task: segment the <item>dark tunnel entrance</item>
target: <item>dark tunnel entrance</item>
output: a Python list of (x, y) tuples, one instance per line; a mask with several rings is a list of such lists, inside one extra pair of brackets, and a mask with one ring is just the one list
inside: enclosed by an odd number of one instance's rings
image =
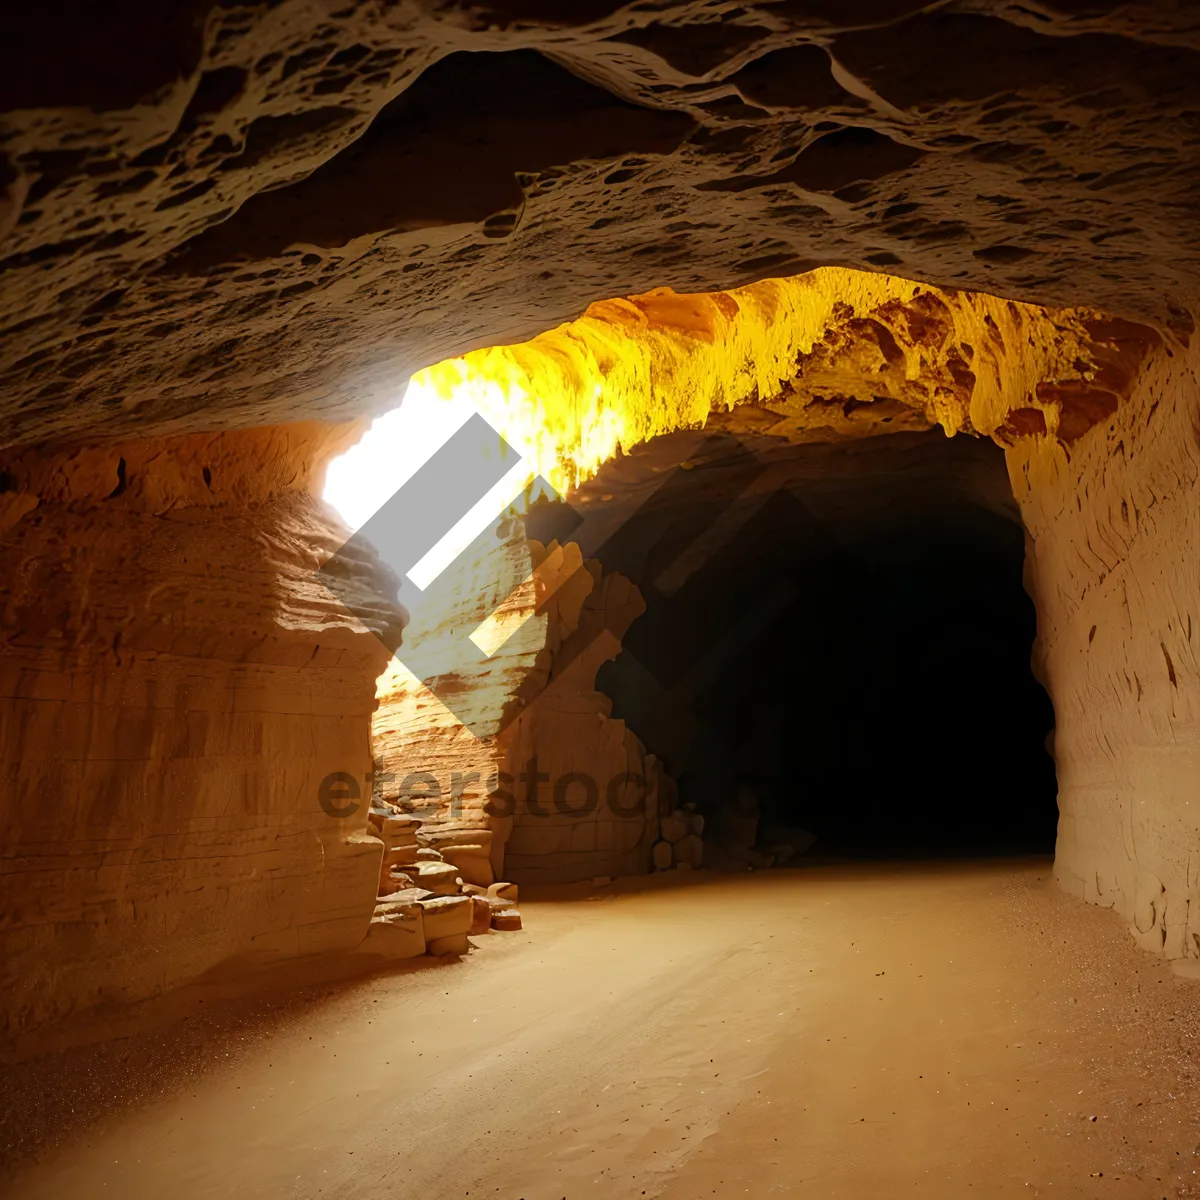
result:
[(1022, 584), (1024, 537), (1000, 449), (988, 442), (938, 433), (883, 436), (851, 443), (788, 446), (710, 435), (681, 468), (664, 473), (674, 434), (606, 467), (581, 498), (625, 502), (632, 513), (603, 549), (604, 566), (632, 577), (647, 599), (647, 611), (627, 633), (622, 654), (601, 671), (598, 682), (622, 717), (677, 780), (680, 803), (692, 804), (707, 817), (706, 862), (753, 844), (756, 865), (789, 859), (959, 856), (1053, 852), (1057, 818), (1055, 771), (1045, 743), (1053, 725), (1053, 708), (1029, 667), (1036, 615)]
[(680, 793), (719, 820), (727, 795), (753, 797), (759, 808), (759, 842), (765, 847), (803, 844), (796, 830), (811, 832), (820, 851), (837, 856), (920, 856), (1053, 851), (1057, 816), (1054, 766), (1044, 746), (1054, 720), (1048, 697), (1029, 671), (1029, 654), (1036, 628), (1032, 606), (1021, 585), (1022, 533), (999, 517), (969, 509), (955, 513), (895, 514), (845, 540), (836, 549), (801, 554), (786, 567), (804, 578), (791, 603), (704, 693), (697, 706), (705, 730), (733, 721), (727, 738), (696, 738), (679, 774)]

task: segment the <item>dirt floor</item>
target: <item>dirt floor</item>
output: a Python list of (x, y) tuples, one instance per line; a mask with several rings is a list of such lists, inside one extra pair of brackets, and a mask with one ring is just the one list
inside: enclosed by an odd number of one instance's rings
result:
[(829, 868), (718, 878), (676, 876), (522, 902), (526, 932), (482, 937), (468, 959), (436, 961), (241, 1014), (197, 1018), (172, 1030), (48, 1061), (9, 1079), (10, 1108), (28, 1120), (8, 1133), (10, 1154), (27, 1160), (4, 1184), (11, 1199), (117, 1196), (134, 1200), (282, 1197), (543, 1200), (800, 1196), (822, 1197), (1200, 1197), (1200, 1082), (1196, 1081), (1200, 985), (1136, 950), (1118, 918), (1058, 893), (1043, 862)]

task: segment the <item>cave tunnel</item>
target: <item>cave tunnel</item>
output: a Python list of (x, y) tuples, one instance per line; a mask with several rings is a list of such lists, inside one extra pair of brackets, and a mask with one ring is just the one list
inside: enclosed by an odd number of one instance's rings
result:
[(9, 0), (0, 7), (0, 1191), (14, 1200), (277, 1198), (459, 1200), (1042, 1197), (1195, 1200), (1200, 1163), (1200, 234), (1200, 30), (1187, 0), (403, 0)]
[[(629, 630), (621, 656), (600, 670), (598, 684), (649, 748), (661, 752), (677, 780), (681, 801), (694, 804), (714, 826), (738, 822), (738, 797), (758, 811), (757, 848), (803, 848), (815, 836), (819, 854), (865, 857), (1053, 852), (1057, 817), (1055, 774), (1047, 746), (1053, 723), (1052, 705), (1030, 666), (1037, 621), (1023, 582), (1025, 539), (999, 447), (933, 432), (778, 449), (717, 435), (621, 529), (602, 557), (638, 582), (648, 608)], [(686, 579), (663, 577), (716, 520), (729, 523), (730, 537), (694, 562)], [(643, 473), (671, 458), (669, 436), (635, 459)], [(636, 486), (627, 476), (613, 485), (602, 471), (585, 493)], [(744, 500), (748, 488), (765, 475), (779, 490)], [(686, 745), (661, 727), (668, 714), (691, 735)]]

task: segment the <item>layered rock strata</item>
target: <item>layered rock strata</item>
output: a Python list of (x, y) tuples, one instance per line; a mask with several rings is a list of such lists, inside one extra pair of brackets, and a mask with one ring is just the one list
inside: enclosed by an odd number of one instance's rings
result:
[(598, 562), (583, 559), (578, 545), (530, 542), (534, 562), (565, 581), (550, 598), (542, 688), (502, 734), (504, 776), (513, 813), (506, 853), (506, 873), (522, 881), (556, 883), (647, 872), (661, 810), (669, 807), (673, 789), (661, 766), (622, 720), (611, 718), (611, 700), (595, 686), (597, 670), (620, 652), (622, 636), (645, 607), (638, 590), (619, 574), (604, 574)]
[(929, 428), (994, 436), (1005, 442), (1047, 431), (1066, 446), (1114, 412), (1132, 385), (1143, 359), (1164, 340), (1159, 330), (1087, 307), (1055, 309), (856, 271), (827, 268), (723, 292), (683, 295), (667, 290), (593, 303), (582, 317), (518, 345), (494, 347), (439, 364), (415, 377), (420, 386), (443, 396), (467, 396), (552, 485), (568, 491), (596, 473), (600, 465), (657, 435), (710, 425), (804, 441), (826, 441)]
[(376, 678), (388, 658), (384, 643), (399, 638), (400, 613), (378, 603), (382, 568), (366, 559), (348, 568), (347, 584), (361, 592), (356, 619), (317, 581), (315, 570), (346, 534), (312, 492), (313, 465), (345, 443), (350, 431), (292, 426), (0, 458), (9, 512), (25, 510), (0, 538), (0, 759), (6, 799), (0, 818), (0, 924), (4, 1031), (14, 1039), (38, 1026), (152, 998), (197, 979), (253, 979), (272, 966), (339, 956), (363, 940), (380, 871), (381, 844), (366, 833), (366, 781), (371, 770), (370, 727)]

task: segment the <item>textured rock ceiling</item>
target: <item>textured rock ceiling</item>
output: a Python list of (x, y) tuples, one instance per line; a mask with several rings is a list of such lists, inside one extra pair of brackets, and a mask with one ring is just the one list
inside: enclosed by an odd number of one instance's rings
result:
[(1127, 401), (1145, 358), (1164, 341), (1152, 327), (1083, 307), (1053, 309), (838, 267), (823, 267), (792, 278), (768, 280), (727, 291), (682, 295), (667, 289), (591, 304), (582, 317), (520, 344), (482, 349), (415, 374), (407, 396), (470, 402), (556, 489), (568, 491), (621, 452), (664, 433), (713, 427), (737, 435), (766, 435), (792, 442), (830, 442), (939, 426), (949, 435), (963, 432), (988, 436), (1007, 446), (1032, 437), (1048, 460), (1069, 457), (1069, 446)]
[(614, 0), (493, 0), (489, 3), (281, 0), (275, 3), (47, 0), (5, 7), (0, 51), (0, 444), (348, 417), (389, 405), (412, 370), (476, 346), (521, 340), (580, 313), (590, 301), (661, 286), (708, 291), (836, 263), (1051, 305), (1085, 304), (1187, 333), (1200, 258), (1200, 14), (1193, 3), (1049, 3), (772, 0), (619, 4)]

